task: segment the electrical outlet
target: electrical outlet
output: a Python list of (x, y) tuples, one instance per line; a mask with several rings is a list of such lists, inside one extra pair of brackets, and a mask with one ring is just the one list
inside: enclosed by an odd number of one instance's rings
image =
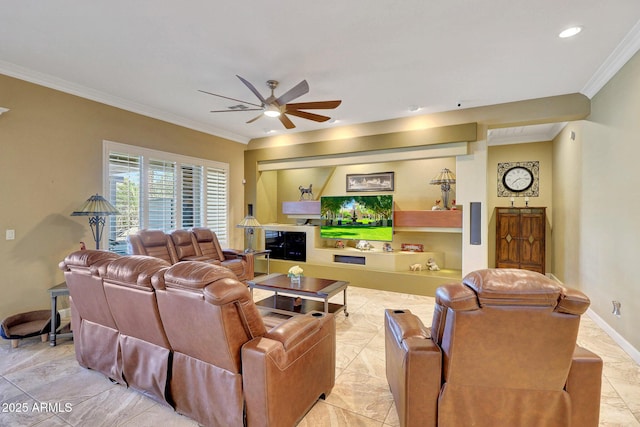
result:
[(618, 301), (613, 300), (612, 303), (613, 307), (612, 314), (613, 314), (617, 317), (620, 317), (621, 315), (621, 303)]
[(15, 238), (15, 230), (11, 229), (7, 229), (6, 232), (6, 240), (14, 240)]

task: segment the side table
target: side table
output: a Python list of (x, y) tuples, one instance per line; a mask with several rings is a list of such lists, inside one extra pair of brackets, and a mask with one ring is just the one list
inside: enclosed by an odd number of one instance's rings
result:
[(50, 346), (56, 346), (56, 341), (57, 337), (65, 338), (73, 336), (72, 332), (66, 333), (58, 333), (57, 330), (60, 325), (57, 325), (57, 297), (60, 296), (69, 295), (69, 291), (65, 281), (59, 284), (48, 289), (51, 299), (51, 329), (49, 337), (50, 337)]

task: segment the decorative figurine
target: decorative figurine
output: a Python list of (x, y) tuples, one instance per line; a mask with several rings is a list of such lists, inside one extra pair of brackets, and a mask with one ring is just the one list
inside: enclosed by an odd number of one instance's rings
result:
[(80, 243), (80, 249), (81, 251), (86, 250), (86, 246), (84, 242), (82, 241), (78, 242)]
[(442, 207), (441, 209), (440, 204), (441, 200), (437, 200), (436, 199), (435, 204), (431, 209), (433, 211), (438, 210), (442, 210)]
[(361, 240), (357, 243), (356, 248), (357, 249), (363, 251), (371, 250), (372, 249), (372, 245), (367, 241), (365, 240)]
[(417, 263), (410, 266), (410, 271), (422, 271), (422, 265), (418, 263)]
[(429, 258), (426, 264), (427, 269), (430, 271), (439, 271), (440, 269), (436, 262), (435, 262), (434, 258)]
[(301, 186), (299, 186), (300, 196), (300, 200), (304, 200), (307, 194), (306, 198), (309, 200), (313, 200), (314, 198), (312, 191), (312, 184), (310, 184), (308, 188), (305, 188)]
[(393, 252), (393, 248), (392, 248), (390, 243), (386, 242), (388, 243), (384, 243), (383, 247), (383, 251), (388, 252)]
[(342, 240), (338, 240), (337, 242), (336, 240), (335, 247), (339, 249), (344, 249), (345, 245), (343, 241)]

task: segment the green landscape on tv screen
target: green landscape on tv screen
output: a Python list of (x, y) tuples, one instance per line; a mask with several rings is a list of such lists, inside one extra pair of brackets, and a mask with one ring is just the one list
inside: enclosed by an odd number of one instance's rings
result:
[(393, 195), (366, 195), (364, 196), (321, 196), (321, 223), (320, 234), (322, 238), (348, 240), (393, 241)]

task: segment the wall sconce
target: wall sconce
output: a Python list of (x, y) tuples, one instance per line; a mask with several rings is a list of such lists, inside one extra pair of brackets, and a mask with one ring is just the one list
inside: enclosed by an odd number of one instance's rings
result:
[(449, 207), (448, 204), (449, 200), (449, 196), (451, 185), (456, 183), (456, 175), (447, 168), (443, 168), (430, 182), (431, 185), (441, 185), (441, 189), (443, 202), (443, 209), (448, 211)]
[(96, 250), (100, 249), (100, 243), (104, 226), (106, 221), (104, 216), (114, 215), (118, 215), (119, 213), (117, 209), (108, 201), (98, 194), (93, 195), (78, 209), (70, 214), (73, 216), (89, 216), (89, 222), (96, 245)]
[(255, 252), (255, 249), (253, 247), (253, 240), (256, 228), (261, 228), (261, 225), (253, 215), (253, 205), (248, 203), (248, 214), (236, 227), (245, 229), (245, 233), (249, 243), (248, 248), (245, 249), (245, 252), (248, 253)]

